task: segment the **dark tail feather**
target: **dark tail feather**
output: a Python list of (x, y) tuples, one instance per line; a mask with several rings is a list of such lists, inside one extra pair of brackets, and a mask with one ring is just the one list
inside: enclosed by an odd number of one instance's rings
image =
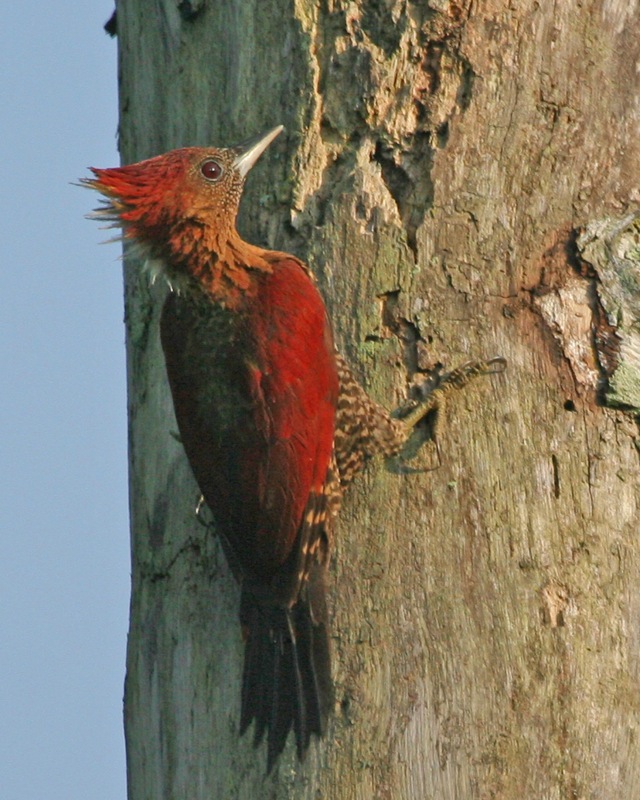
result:
[(303, 759), (313, 733), (321, 737), (325, 733), (327, 719), (333, 702), (330, 669), (330, 654), (323, 595), (320, 616), (315, 614), (317, 603), (310, 600), (306, 592), (291, 609), (271, 604), (248, 587), (244, 589), (241, 606), (241, 621), (245, 630), (246, 644), (243, 678), (240, 732), (244, 733), (255, 718), (255, 732), (254, 743), (258, 746), (266, 730), (268, 746), (268, 773), (284, 748), (289, 731), (294, 728), (298, 758)]

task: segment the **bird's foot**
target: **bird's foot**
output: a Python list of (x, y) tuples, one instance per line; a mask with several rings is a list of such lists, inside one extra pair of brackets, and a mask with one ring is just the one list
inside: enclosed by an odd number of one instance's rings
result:
[(195, 508), (195, 515), (198, 522), (204, 527), (210, 527), (211, 523), (211, 519), (207, 519), (204, 512), (208, 507), (204, 497), (201, 493)]
[(438, 424), (442, 413), (450, 395), (455, 390), (459, 390), (464, 388), (477, 377), (483, 375), (503, 373), (507, 365), (506, 359), (500, 356), (485, 360), (469, 361), (440, 378), (438, 382), (425, 399), (420, 402), (400, 418), (409, 434), (419, 422), (429, 415), (433, 415), (432, 439), (435, 441), (436, 449), (439, 455), (437, 439)]

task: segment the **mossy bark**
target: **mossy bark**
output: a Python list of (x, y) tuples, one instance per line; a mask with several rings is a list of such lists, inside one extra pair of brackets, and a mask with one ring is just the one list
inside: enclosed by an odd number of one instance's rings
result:
[(133, 586), (125, 707), (130, 800), (187, 800), (285, 798), (458, 800), (462, 798), (631, 798), (639, 795), (640, 654), (639, 439), (634, 416), (605, 406), (608, 379), (620, 365), (617, 322), (600, 300), (602, 264), (590, 262), (582, 231), (628, 219), (638, 201), (640, 8), (627, 0), (588, 0), (572, 3), (496, 0), (351, 0), (202, 0), (190, 2), (119, 0), (121, 156), (126, 163), (186, 144), (231, 144), (282, 122), (287, 129), (251, 174), (239, 226), (248, 239), (305, 257), (319, 278), (341, 348), (374, 398), (393, 407), (434, 368), (501, 353), (510, 361), (507, 374), (478, 381), (451, 405), (439, 435), (441, 460), (428, 444), (407, 472), (373, 463), (351, 489), (336, 530), (332, 601), (336, 710), (327, 737), (298, 765), (290, 746), (271, 776), (265, 777), (265, 753), (237, 735), (242, 645), (237, 619), (238, 593), (216, 540), (193, 516), (198, 493), (178, 440), (158, 340), (157, 321), (163, 289), (149, 287), (135, 260), (127, 260), (126, 283), (130, 413)]

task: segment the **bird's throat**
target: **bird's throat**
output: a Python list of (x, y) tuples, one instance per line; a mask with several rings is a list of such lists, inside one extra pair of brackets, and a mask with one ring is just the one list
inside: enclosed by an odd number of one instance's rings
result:
[(268, 259), (268, 252), (244, 242), (238, 238), (217, 252), (195, 248), (184, 257), (174, 253), (168, 257), (158, 258), (146, 257), (146, 269), (150, 275), (152, 283), (159, 278), (164, 280), (171, 291), (181, 295), (204, 292), (208, 298), (232, 310), (240, 307), (246, 299), (255, 296), (258, 286), (259, 275), (273, 271)]

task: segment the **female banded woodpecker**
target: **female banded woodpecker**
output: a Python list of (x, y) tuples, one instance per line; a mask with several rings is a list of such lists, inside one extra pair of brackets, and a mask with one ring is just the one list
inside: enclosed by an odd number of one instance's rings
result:
[(107, 199), (94, 216), (122, 227), (124, 238), (134, 241), (142, 255), (165, 277), (170, 289), (161, 313), (160, 333), (181, 441), (202, 494), (212, 512), (230, 568), (241, 585), (240, 618), (245, 638), (240, 733), (255, 719), (255, 744), (267, 733), (269, 771), (283, 749), (290, 729), (294, 730), (298, 755), (302, 760), (312, 734), (323, 735), (333, 703), (325, 591), (331, 547), (331, 522), (343, 491), (370, 455), (398, 455), (417, 422), (440, 405), (445, 394), (479, 374), (503, 368), (503, 359), (469, 363), (450, 374), (440, 387), (403, 419), (394, 418), (366, 395), (335, 348), (325, 306), (308, 267), (293, 255), (259, 248), (242, 240), (234, 225), (246, 174), (282, 129), (281, 125), (260, 138), (233, 148), (185, 148), (121, 168), (91, 169), (95, 177), (82, 181)]

